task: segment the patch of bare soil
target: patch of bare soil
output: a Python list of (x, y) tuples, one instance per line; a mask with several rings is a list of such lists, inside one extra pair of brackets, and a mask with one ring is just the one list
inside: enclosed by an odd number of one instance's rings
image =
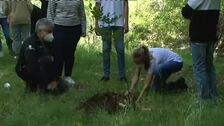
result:
[(100, 93), (93, 96), (86, 100), (85, 102), (81, 103), (77, 109), (79, 110), (83, 110), (89, 112), (101, 109), (106, 111), (110, 114), (118, 112), (124, 109), (124, 107), (125, 109), (127, 104), (132, 104), (132, 101), (137, 98), (134, 96), (131, 97), (127, 96), (123, 95), (125, 94), (119, 93), (110, 92), (106, 92), (104, 93)]

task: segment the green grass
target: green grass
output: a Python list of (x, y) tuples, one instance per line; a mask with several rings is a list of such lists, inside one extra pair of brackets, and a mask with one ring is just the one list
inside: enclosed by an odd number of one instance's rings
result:
[[(112, 80), (107, 83), (98, 82), (102, 75), (101, 60), (102, 54), (97, 50), (87, 49), (80, 46), (77, 52), (76, 62), (73, 76), (79, 85), (84, 85), (85, 89), (82, 90), (75, 88), (70, 89), (67, 93), (59, 96), (45, 95), (37, 93), (31, 94), (25, 94), (24, 86), (23, 82), (15, 75), (14, 68), (16, 61), (7, 55), (2, 59), (0, 59), (0, 126), (224, 126), (224, 89), (222, 84), (223, 82), (224, 66), (222, 58), (217, 58), (216, 60), (219, 82), (218, 86), (220, 95), (217, 105), (213, 106), (209, 105), (201, 109), (196, 108), (196, 100), (194, 88), (195, 86), (193, 79), (190, 52), (187, 50), (183, 51), (179, 51), (185, 60), (184, 71), (176, 75), (178, 76), (183, 75), (187, 80), (187, 82), (191, 88), (188, 93), (174, 94), (155, 94), (147, 96), (141, 106), (150, 107), (151, 111), (140, 111), (129, 110), (119, 113), (113, 115), (109, 115), (103, 111), (92, 113), (86, 113), (78, 111), (75, 109), (79, 104), (80, 102), (97, 93), (107, 91), (124, 92), (126, 89), (125, 84), (119, 82), (118, 80), (116, 62), (116, 53), (112, 54), (113, 61), (112, 70)], [(131, 63), (129, 52), (127, 52), (127, 73), (130, 81), (135, 66)], [(11, 90), (7, 90), (2, 86), (7, 82), (11, 83), (12, 87)]]

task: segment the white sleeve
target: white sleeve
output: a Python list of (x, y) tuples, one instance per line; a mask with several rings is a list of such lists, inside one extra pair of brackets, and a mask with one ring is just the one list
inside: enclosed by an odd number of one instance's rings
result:
[(204, 0), (189, 0), (188, 3), (189, 6), (195, 10), (202, 4), (203, 4)]

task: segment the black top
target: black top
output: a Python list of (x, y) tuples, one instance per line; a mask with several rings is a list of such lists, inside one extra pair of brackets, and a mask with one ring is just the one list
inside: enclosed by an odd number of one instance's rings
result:
[[(43, 42), (39, 40), (36, 34), (34, 34), (26, 40), (23, 44), (21, 48), (20, 54), (18, 58), (18, 61), (16, 67), (16, 71), (17, 75), (25, 81), (27, 82), (32, 81), (37, 82), (42, 84), (46, 84), (53, 80), (54, 79), (53, 60), (53, 46), (51, 43)], [(30, 74), (27, 74), (27, 70), (28, 72)]]
[(217, 31), (218, 26), (219, 14), (220, 10), (195, 10), (192, 8), (187, 4), (182, 10), (182, 14), (185, 18), (190, 20), (189, 34), (191, 42), (196, 43), (210, 43), (215, 42), (218, 40)]

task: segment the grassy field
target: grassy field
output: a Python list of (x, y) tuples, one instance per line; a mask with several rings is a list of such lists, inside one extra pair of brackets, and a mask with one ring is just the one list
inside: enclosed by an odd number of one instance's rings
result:
[[(194, 83), (192, 75), (191, 57), (188, 50), (183, 51), (179, 51), (185, 60), (184, 71), (176, 75), (178, 76), (182, 75), (187, 79), (190, 89), (188, 92), (179, 94), (156, 94), (147, 96), (141, 106), (151, 108), (151, 111), (144, 111), (140, 110), (136, 111), (130, 109), (113, 115), (110, 115), (103, 111), (100, 111), (92, 113), (84, 113), (75, 109), (80, 103), (80, 102), (97, 93), (106, 91), (123, 92), (126, 90), (126, 86), (118, 81), (116, 62), (113, 63), (112, 78), (110, 82), (106, 83), (99, 82), (101, 75), (101, 60), (102, 54), (98, 51), (91, 50), (80, 46), (78, 49), (76, 62), (73, 76), (78, 84), (85, 88), (79, 88), (75, 87), (70, 89), (67, 93), (59, 96), (45, 95), (37, 93), (31, 94), (26, 94), (24, 88), (24, 84), (16, 75), (14, 71), (14, 66), (16, 61), (7, 55), (2, 59), (0, 59), (0, 126), (224, 126), (224, 91), (223, 82), (224, 66), (222, 58), (217, 58), (216, 61), (219, 78), (219, 83), (218, 87), (220, 96), (216, 105), (209, 105), (199, 109), (196, 105), (196, 100), (194, 88)], [(130, 81), (134, 68), (130, 58), (129, 52), (127, 52), (127, 73)], [(12, 88), (9, 91), (2, 86), (7, 82), (11, 83)], [(114, 52), (112, 55), (114, 61), (116, 61), (116, 55)]]

